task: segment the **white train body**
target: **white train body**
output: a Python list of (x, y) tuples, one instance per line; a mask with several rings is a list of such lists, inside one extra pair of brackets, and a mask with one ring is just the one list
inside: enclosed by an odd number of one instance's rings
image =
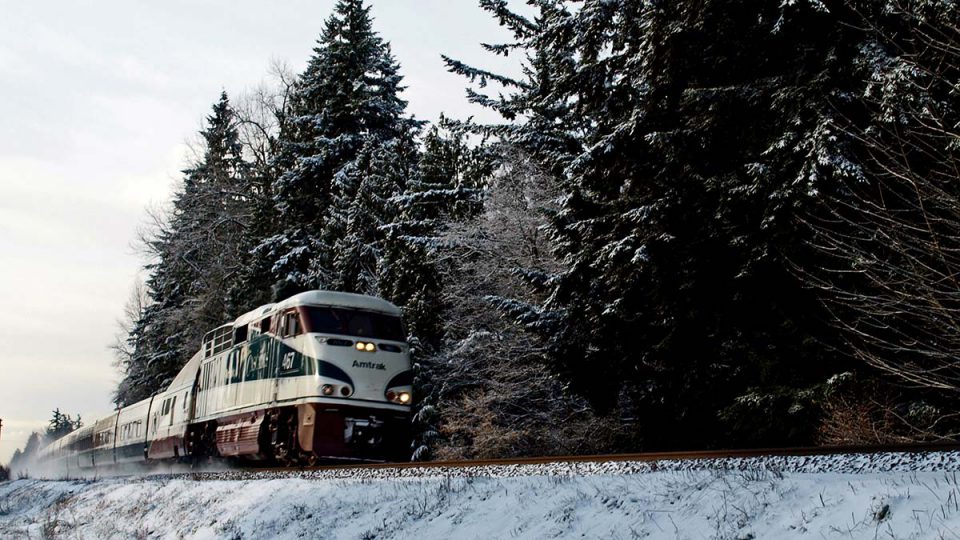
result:
[(152, 460), (225, 456), (311, 463), (321, 458), (388, 460), (407, 459), (409, 448), (409, 425), (412, 396), (412, 373), (409, 352), (397, 307), (381, 299), (362, 295), (312, 290), (256, 309), (206, 334), (201, 349), (186, 364), (165, 392), (120, 410), (49, 445), (41, 454), (46, 459), (59, 462), (66, 468), (86, 468)]

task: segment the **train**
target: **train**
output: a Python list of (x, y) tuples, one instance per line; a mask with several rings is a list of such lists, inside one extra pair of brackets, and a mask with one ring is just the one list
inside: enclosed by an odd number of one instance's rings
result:
[(177, 461), (195, 463), (221, 458), (284, 465), (312, 465), (322, 461), (407, 461), (410, 455), (413, 371), (400, 309), (392, 303), (373, 296), (319, 290), (300, 293), (278, 303), (263, 305), (205, 334), (199, 351), (187, 362), (165, 390), (55, 440), (40, 451), (40, 461), (66, 473), (136, 463)]

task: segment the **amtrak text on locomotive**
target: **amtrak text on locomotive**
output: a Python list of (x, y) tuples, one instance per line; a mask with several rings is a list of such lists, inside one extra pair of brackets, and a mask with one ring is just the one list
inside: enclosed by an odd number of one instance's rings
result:
[(352, 366), (353, 367), (367, 368), (369, 369), (386, 370), (385, 364), (380, 363), (376, 363), (367, 361), (361, 362), (354, 360)]

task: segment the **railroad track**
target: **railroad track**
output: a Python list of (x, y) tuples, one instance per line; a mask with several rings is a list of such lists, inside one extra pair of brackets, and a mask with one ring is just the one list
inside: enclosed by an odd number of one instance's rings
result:
[(409, 469), (479, 469), (491, 467), (519, 467), (552, 464), (607, 464), (619, 462), (647, 463), (652, 462), (671, 462), (689, 460), (710, 460), (744, 458), (828, 456), (897, 453), (960, 452), (960, 444), (925, 444), (800, 447), (732, 450), (677, 451), (603, 455), (556, 456), (450, 461), (435, 461), (392, 463), (333, 463), (306, 467), (243, 467), (209, 471), (202, 469), (194, 471), (188, 470), (169, 473), (181, 476), (185, 474), (200, 480), (209, 475), (218, 476), (225, 474), (236, 475), (252, 474), (257, 476), (272, 475), (280, 476), (332, 472), (342, 477), (354, 471), (359, 475), (385, 469), (402, 471)]

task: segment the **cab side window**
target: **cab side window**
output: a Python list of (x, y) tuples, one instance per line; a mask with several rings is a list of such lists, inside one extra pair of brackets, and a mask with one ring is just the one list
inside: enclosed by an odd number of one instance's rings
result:
[(244, 325), (234, 329), (233, 344), (239, 344), (247, 341), (248, 335), (248, 325)]
[(283, 321), (283, 337), (289, 337), (298, 335), (301, 331), (299, 315), (297, 311), (293, 310), (284, 314)]

